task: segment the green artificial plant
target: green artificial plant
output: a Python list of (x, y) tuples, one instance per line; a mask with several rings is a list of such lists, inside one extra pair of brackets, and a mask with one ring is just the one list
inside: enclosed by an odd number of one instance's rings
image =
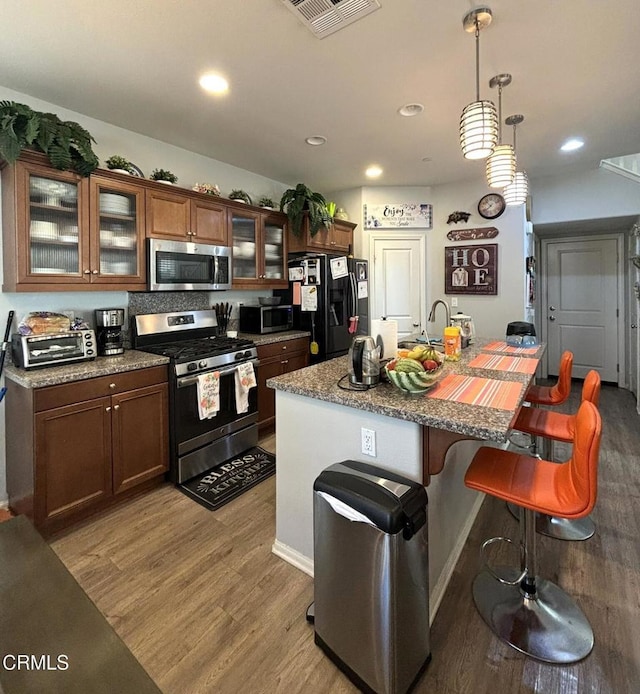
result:
[(291, 224), (291, 232), (299, 238), (302, 234), (302, 227), (305, 213), (308, 213), (310, 235), (314, 237), (322, 227), (329, 229), (331, 225), (331, 219), (328, 212), (326, 199), (319, 193), (311, 191), (305, 184), (299, 182), (295, 189), (288, 189), (283, 193), (280, 203), (280, 210), (286, 212)]
[(134, 172), (131, 163), (125, 158), (120, 155), (113, 155), (104, 161), (108, 169), (113, 170), (121, 170), (125, 171), (130, 174)]
[(171, 172), (167, 170), (161, 169), (154, 169), (150, 176), (150, 180), (159, 181), (164, 181), (175, 184), (178, 180), (177, 176)]
[(91, 142), (96, 142), (87, 130), (75, 122), (62, 120), (54, 114), (35, 111), (26, 105), (10, 101), (0, 101), (0, 156), (9, 163), (15, 163), (23, 149), (34, 149), (47, 155), (53, 167), (62, 170), (72, 170), (86, 177), (98, 167), (100, 161), (92, 149)]

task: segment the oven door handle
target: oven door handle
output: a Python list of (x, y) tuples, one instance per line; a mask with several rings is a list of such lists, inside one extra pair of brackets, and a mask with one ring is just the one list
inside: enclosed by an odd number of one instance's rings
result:
[[(177, 379), (177, 388), (184, 388), (196, 384), (198, 380), (198, 374), (193, 376), (182, 377)], [(240, 364), (236, 364), (232, 366), (219, 369), (213, 369), (205, 373), (218, 371), (221, 377), (224, 376), (229, 375), (235, 372)], [(252, 359), (252, 360), (241, 362), (242, 364), (247, 363), (253, 364), (254, 368), (258, 367), (260, 363), (258, 359)]]

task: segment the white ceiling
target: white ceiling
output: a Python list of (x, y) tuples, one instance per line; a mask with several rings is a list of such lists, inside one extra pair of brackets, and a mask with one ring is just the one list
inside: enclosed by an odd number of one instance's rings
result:
[[(289, 184), (301, 181), (324, 193), (372, 184), (364, 177), (365, 166), (376, 162), (385, 170), (377, 185), (423, 186), (484, 177), (484, 162), (464, 161), (457, 144), (460, 110), (475, 98), (475, 39), (463, 30), (462, 18), (475, 4), (464, 0), (379, 0), (382, 8), (320, 41), (278, 0), (28, 0), (0, 0), (3, 30), (0, 45), (0, 85)], [(498, 98), (488, 85), (491, 76), (508, 71), (514, 79), (503, 95), (503, 116), (521, 112), (526, 119), (518, 129), (518, 161), (532, 178), (598, 166), (599, 160), (640, 151), (640, 6), (637, 0), (534, 0), (492, 0), (493, 22), (480, 36), (481, 98)], [(221, 70), (231, 82), (230, 94), (222, 99), (205, 95), (196, 83), (200, 74), (207, 70)], [(557, 151), (564, 138), (573, 135), (585, 137), (586, 147), (568, 156)], [(424, 113), (411, 119), (398, 116), (397, 109), (410, 101), (423, 103)], [(309, 147), (303, 140), (310, 135), (325, 135), (329, 140), (323, 147)], [(504, 139), (511, 142), (512, 130), (504, 127)]]

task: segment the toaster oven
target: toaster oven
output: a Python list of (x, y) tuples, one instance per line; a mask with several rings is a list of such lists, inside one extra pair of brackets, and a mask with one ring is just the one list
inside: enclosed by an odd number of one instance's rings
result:
[(12, 335), (12, 357), (14, 365), (27, 369), (64, 364), (95, 359), (97, 354), (96, 338), (93, 330), (86, 330), (68, 331), (52, 334), (22, 335), (18, 333)]

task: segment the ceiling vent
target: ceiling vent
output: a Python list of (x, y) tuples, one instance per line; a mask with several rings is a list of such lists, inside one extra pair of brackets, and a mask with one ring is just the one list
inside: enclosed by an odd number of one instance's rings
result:
[(341, 29), (380, 8), (379, 0), (281, 0), (308, 28), (311, 32), (319, 38), (323, 38)]

